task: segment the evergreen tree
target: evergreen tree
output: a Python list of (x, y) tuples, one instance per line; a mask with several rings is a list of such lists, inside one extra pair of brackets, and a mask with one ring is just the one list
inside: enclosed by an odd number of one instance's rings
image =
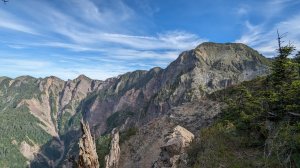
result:
[(275, 97), (274, 101), (270, 102), (271, 112), (281, 117), (285, 116), (288, 111), (289, 113), (289, 108), (287, 108), (287, 105), (290, 104), (290, 95), (292, 87), (291, 86), (293, 82), (297, 79), (299, 75), (299, 71), (298, 64), (290, 58), (289, 58), (294, 50), (296, 50), (294, 46), (290, 44), (283, 46), (282, 45), (282, 40), (281, 42), (282, 36), (278, 35), (278, 55), (273, 63), (272, 68), (271, 80), (270, 81), (273, 88), (273, 95), (275, 95)]
[(298, 52), (295, 56), (293, 60), (294, 60), (294, 61), (298, 66), (298, 74), (300, 77), (300, 51), (298, 51)]
[(283, 87), (281, 86), (285, 83), (290, 83), (297, 75), (297, 69), (295, 65), (288, 56), (292, 55), (291, 54), (295, 49), (295, 47), (289, 44), (290, 45), (287, 45), (278, 49), (279, 53), (279, 54), (275, 59), (272, 66), (272, 80), (273, 84), (276, 88), (276, 86)]

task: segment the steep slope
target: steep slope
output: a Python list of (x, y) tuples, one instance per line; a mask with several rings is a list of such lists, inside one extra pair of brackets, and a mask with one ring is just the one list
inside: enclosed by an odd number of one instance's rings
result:
[[(103, 122), (104, 120), (99, 121), (99, 118), (103, 118), (103, 114), (121, 113), (116, 116), (128, 116), (128, 113), (134, 114), (134, 120), (148, 121), (157, 116), (165, 113), (172, 108), (185, 102), (201, 99), (205, 94), (210, 93), (216, 90), (230, 86), (245, 80), (249, 80), (261, 75), (267, 74), (268, 68), (268, 60), (260, 55), (259, 53), (243, 44), (228, 43), (228, 44), (204, 43), (192, 50), (183, 52), (180, 56), (165, 69), (154, 68), (149, 71), (137, 71), (120, 76), (115, 79), (111, 79), (112, 85), (105, 90), (100, 90), (97, 94), (97, 98), (92, 104), (88, 111), (85, 111), (86, 120), (94, 126), (96, 132), (103, 133), (107, 128), (111, 130), (110, 126)], [(116, 119), (125, 122), (126, 118)]]
[[(6, 153), (4, 159), (0, 159), (0, 165), (6, 167), (22, 167), (26, 161), (33, 166), (46, 166), (71, 165), (78, 155), (78, 141), (81, 133), (79, 127), (81, 118), (88, 122), (91, 128), (92, 134), (98, 137), (102, 134), (110, 133), (115, 128), (120, 129), (120, 141), (131, 139), (128, 135), (135, 137), (148, 138), (143, 136), (131, 134), (134, 127), (140, 132), (143, 125), (150, 123), (158, 116), (165, 116), (170, 122), (169, 126), (162, 130), (168, 131), (174, 129), (170, 126), (179, 124), (192, 131), (204, 125), (220, 111), (220, 105), (203, 99), (206, 94), (268, 73), (268, 60), (252, 49), (243, 44), (227, 43), (229, 44), (203, 43), (194, 49), (183, 53), (165, 69), (156, 67), (148, 71), (135, 71), (102, 81), (92, 80), (84, 76), (80, 76), (74, 80), (64, 81), (54, 77), (36, 79), (31, 77), (21, 77), (14, 79), (0, 77), (0, 96), (1, 134), (10, 135), (0, 140), (0, 145)], [(7, 146), (13, 151), (6, 152)], [(148, 149), (142, 145), (140, 149)]]
[[(74, 80), (64, 81), (55, 77), (50, 77), (43, 79), (38, 79), (27, 76), (23, 76), (15, 79), (5, 78), (1, 78), (0, 85), (0, 95), (1, 135), (8, 135), (6, 136), (1, 136), (1, 147), (7, 152), (0, 156), (5, 159), (0, 159), (0, 163), (1, 167), (22, 167), (27, 162), (37, 157), (50, 163), (57, 164), (64, 150), (64, 143), (61, 137), (64, 133), (79, 127), (77, 122), (70, 123), (69, 120), (76, 114), (76, 109), (83, 98), (85, 98), (88, 93), (93, 91), (101, 85), (101, 81), (93, 81), (83, 76), (81, 76)], [(48, 142), (52, 142), (48, 146), (52, 146), (53, 150), (45, 152), (42, 146)]]
[(195, 135), (199, 137), (193, 143), (188, 151), (189, 155), (189, 166), (194, 167), (291, 167), (296, 168), (300, 166), (300, 126), (300, 117), (299, 113), (300, 105), (299, 97), (300, 91), (300, 83), (299, 72), (298, 77), (293, 77), (290, 84), (284, 83), (279, 89), (273, 85), (276, 80), (272, 79), (272, 75), (265, 77), (259, 77), (250, 81), (246, 81), (232, 87), (215, 92), (209, 97), (220, 102), (226, 102), (226, 106), (216, 120), (212, 124), (205, 128), (201, 128)]

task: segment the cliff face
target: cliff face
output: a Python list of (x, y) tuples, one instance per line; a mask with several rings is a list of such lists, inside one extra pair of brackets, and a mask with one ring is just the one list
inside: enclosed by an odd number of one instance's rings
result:
[(183, 52), (180, 56), (165, 69), (154, 68), (149, 71), (137, 71), (125, 74), (109, 80), (112, 84), (107, 88), (103, 89), (98, 92), (98, 99), (92, 103), (91, 108), (85, 112), (86, 118), (96, 129), (97, 133), (102, 133), (107, 129), (107, 125), (103, 121), (99, 122), (99, 116), (108, 116), (114, 112), (124, 113), (124, 111), (130, 111), (135, 113), (139, 112), (138, 119), (141, 120), (139, 116), (143, 116), (142, 120), (147, 122), (153, 118), (165, 113), (173, 107), (177, 106), (183, 103), (201, 99), (206, 94), (235, 84), (245, 80), (253, 79), (257, 76), (266, 74), (268, 70), (268, 60), (260, 55), (259, 53), (243, 44), (235, 44), (231, 43), (227, 44), (203, 43), (193, 50)]
[[(5, 167), (11, 165), (14, 167), (19, 165), (29, 164), (40, 166), (48, 165), (55, 166), (59, 164), (65, 156), (65, 152), (68, 152), (68, 145), (72, 145), (66, 140), (72, 138), (78, 138), (78, 134), (65, 137), (69, 133), (80, 128), (80, 114), (77, 109), (84, 98), (89, 94), (97, 89), (102, 85), (101, 81), (92, 80), (84, 76), (80, 76), (74, 80), (64, 81), (55, 77), (40, 78), (36, 79), (29, 76), (23, 76), (15, 79), (5, 78), (1, 78), (0, 87), (0, 100), (1, 130), (1, 135), (9, 135), (1, 138), (0, 143), (2, 145), (6, 144), (4, 148), (9, 150), (3, 158), (9, 161), (0, 161)], [(38, 165), (42, 162), (45, 164)]]
[[(66, 165), (77, 159), (78, 148), (76, 149), (80, 134), (80, 119), (82, 118), (89, 123), (92, 135), (96, 137), (104, 133), (109, 133), (115, 128), (120, 129), (120, 141), (124, 143), (122, 139), (131, 128), (136, 128), (140, 139), (152, 142), (152, 137), (142, 134), (143, 127), (150, 123), (161, 123), (162, 119), (158, 121), (153, 119), (163, 115), (170, 124), (160, 131), (168, 131), (172, 130), (171, 126), (180, 125), (192, 131), (204, 125), (220, 111), (220, 104), (203, 99), (206, 94), (241, 82), (245, 80), (250, 80), (260, 75), (268, 74), (268, 60), (262, 56), (256, 51), (242, 44), (227, 43), (229, 44), (203, 43), (194, 49), (180, 54), (178, 58), (165, 69), (155, 68), (148, 71), (135, 71), (102, 81), (90, 79), (82, 75), (73, 80), (64, 81), (55, 77), (50, 77), (43, 79), (38, 79), (26, 76), (13, 79), (0, 77), (0, 112), (2, 124), (0, 128), (1, 133), (11, 135), (0, 140), (1, 145), (8, 144), (14, 149), (4, 157), (10, 160), (0, 162), (3, 166), (12, 166), (13, 154), (19, 151), (20, 163), (29, 162), (34, 166), (48, 165), (57, 166), (62, 164)], [(122, 151), (121, 143), (120, 165), (143, 163), (151, 165), (150, 161), (139, 158), (144, 156), (143, 152), (152, 151), (159, 154), (163, 139), (153, 142), (153, 150), (143, 143), (135, 147), (136, 153), (129, 152), (132, 156), (123, 156)], [(150, 135), (155, 135), (159, 126), (149, 127)], [(18, 120), (12, 127), (7, 127), (16, 116)], [(128, 164), (123, 162), (124, 158), (136, 159), (135, 163), (128, 160)], [(25, 142), (28, 148), (33, 150), (23, 150)], [(127, 142), (131, 142), (131, 138), (125, 138)], [(130, 137), (136, 137), (136, 133)], [(24, 117), (25, 121), (19, 119)], [(157, 159), (157, 155), (152, 157)]]

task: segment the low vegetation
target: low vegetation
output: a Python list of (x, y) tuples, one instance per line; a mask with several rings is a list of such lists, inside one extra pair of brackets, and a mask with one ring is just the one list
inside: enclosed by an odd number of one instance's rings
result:
[(52, 137), (41, 128), (38, 124), (42, 124), (38, 119), (31, 115), (28, 108), (24, 105), (20, 105), (21, 100), (33, 98), (39, 98), (40, 92), (38, 88), (36, 83), (36, 79), (29, 77), (23, 77), (27, 79), (22, 79), (22, 81), (17, 79), (12, 83), (10, 79), (5, 79), (0, 82), (0, 137), (0, 167), (24, 167), (27, 159), (20, 153), (20, 147), (22, 142), (24, 141), (33, 147), (34, 144), (39, 145), (46, 144)]
[(103, 136), (99, 137), (96, 141), (96, 151), (98, 156), (98, 160), (100, 165), (100, 168), (104, 168), (105, 166), (105, 156), (109, 154), (110, 150), (111, 137), (108, 135)]
[(130, 137), (136, 135), (138, 131), (138, 128), (136, 127), (131, 127), (129, 128), (123, 132), (120, 133), (120, 143), (122, 143), (130, 139)]
[(125, 123), (127, 118), (134, 117), (134, 114), (136, 113), (129, 111), (120, 111), (116, 112), (109, 116), (106, 121), (107, 127), (106, 133), (110, 133), (113, 129), (119, 126), (120, 126)]

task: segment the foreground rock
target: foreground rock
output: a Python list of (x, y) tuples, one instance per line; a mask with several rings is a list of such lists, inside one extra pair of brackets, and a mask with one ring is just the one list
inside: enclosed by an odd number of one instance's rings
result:
[(95, 142), (92, 136), (91, 135), (90, 130), (88, 124), (81, 122), (82, 126), (82, 130), (83, 134), (79, 142), (79, 155), (78, 168), (99, 168), (98, 155), (97, 157)]
[(187, 163), (186, 159), (187, 155), (186, 156), (185, 150), (190, 144), (194, 138), (194, 135), (190, 132), (184, 128), (178, 125), (173, 130), (165, 139), (166, 143), (162, 146), (161, 147), (161, 151), (159, 159), (153, 164), (153, 167), (156, 168), (165, 167), (169, 167), (176, 168), (179, 163), (183, 165)]

